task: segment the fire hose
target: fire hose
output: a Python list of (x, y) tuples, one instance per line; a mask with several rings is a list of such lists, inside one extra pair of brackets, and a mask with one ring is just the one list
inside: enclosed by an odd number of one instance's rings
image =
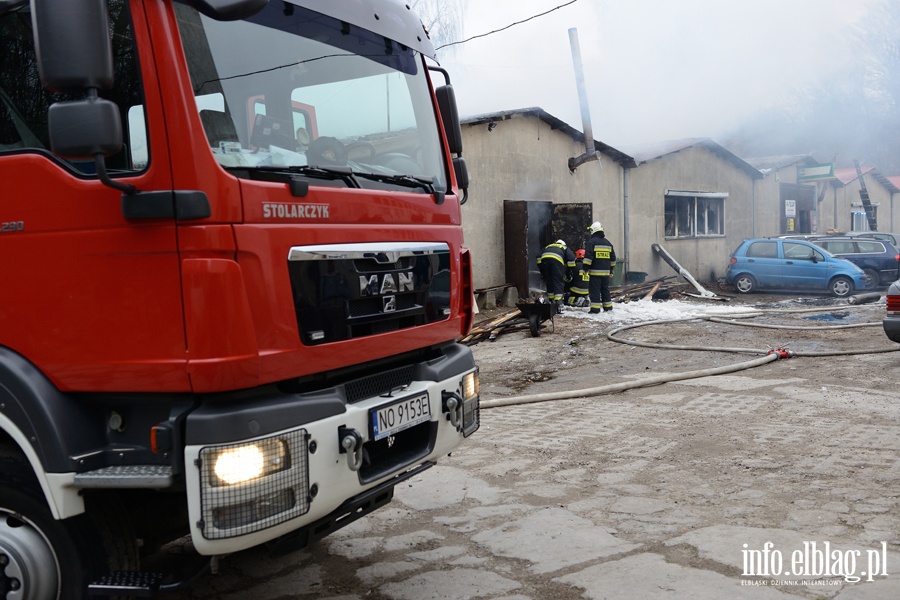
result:
[[(703, 320), (720, 323), (768, 328), (809, 330), (840, 329), (856, 327), (879, 326), (881, 322), (830, 326), (790, 326), (746, 323), (712, 316), (694, 316), (681, 318), (649, 321), (617, 327), (607, 333), (606, 337), (613, 342), (642, 347), (695, 351), (711, 351), (746, 354), (762, 354), (762, 356), (751, 360), (724, 366), (648, 377), (631, 381), (581, 389), (482, 400), (479, 405), (484, 409), (557, 400), (578, 398), (615, 393), (677, 381), (731, 373), (767, 364), (783, 358), (798, 356), (830, 356), (864, 354), (900, 351), (900, 347), (859, 351), (795, 351), (782, 348), (768, 348), (764, 349), (676, 345), (636, 341), (617, 337), (618, 333), (643, 326)], [(776, 309), (758, 310), (741, 314), (736, 318), (749, 318), (767, 314), (789, 314), (819, 312), (834, 312), (835, 307), (824, 308), (783, 310)]]

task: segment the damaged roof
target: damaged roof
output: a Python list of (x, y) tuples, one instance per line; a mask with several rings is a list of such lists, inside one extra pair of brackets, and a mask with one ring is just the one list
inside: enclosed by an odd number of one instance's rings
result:
[(819, 164), (810, 154), (799, 154), (795, 155), (781, 155), (777, 156), (746, 158), (744, 160), (760, 171), (765, 176), (772, 172), (776, 172), (780, 169), (794, 165), (813, 166)]
[(644, 146), (632, 153), (639, 166), (646, 163), (683, 150), (696, 147), (702, 147), (744, 171), (751, 177), (755, 179), (761, 179), (764, 175), (755, 167), (717, 143), (710, 138), (686, 138), (677, 140), (670, 140)]
[[(869, 173), (872, 178), (892, 194), (900, 192), (900, 177), (893, 176), (889, 177), (882, 174), (874, 167), (868, 166), (861, 166), (860, 169), (864, 176)], [(857, 171), (855, 167), (850, 168), (836, 168), (834, 172), (835, 178), (833, 184), (835, 187), (844, 186), (858, 179)]]
[[(475, 126), (497, 122), (523, 116), (530, 116), (538, 118), (548, 124), (552, 129), (562, 131), (578, 142), (584, 142), (585, 138), (583, 133), (560, 119), (550, 114), (540, 107), (529, 107), (482, 114), (461, 119), (462, 125)], [(596, 150), (608, 156), (624, 168), (634, 168), (636, 164), (633, 157), (608, 145), (594, 139), (594, 146)]]

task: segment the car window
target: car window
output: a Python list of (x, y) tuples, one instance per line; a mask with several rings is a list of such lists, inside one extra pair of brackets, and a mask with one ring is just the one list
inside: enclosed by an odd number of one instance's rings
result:
[[(815, 252), (812, 247), (802, 244), (785, 241), (783, 248), (785, 258), (802, 259), (811, 259)], [(820, 254), (817, 259), (820, 257), (825, 258)]]
[(852, 241), (827, 241), (820, 244), (832, 254), (840, 254), (855, 253), (854, 244)]
[(860, 253), (877, 253), (879, 254), (885, 251), (884, 247), (881, 243), (875, 242), (861, 241), (856, 243)]
[(771, 241), (764, 241), (760, 242), (753, 242), (749, 247), (746, 254), (748, 257), (769, 258), (777, 258), (778, 256), (777, 242)]

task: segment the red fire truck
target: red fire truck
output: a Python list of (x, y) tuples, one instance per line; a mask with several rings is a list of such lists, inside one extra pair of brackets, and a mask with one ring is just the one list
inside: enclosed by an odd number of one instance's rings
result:
[(461, 210), (468, 184), (453, 91), (421, 23), (404, 4), (389, 0), (0, 0), (0, 265), (0, 598), (79, 598), (89, 595), (143, 595), (180, 588), (195, 572), (144, 574), (140, 562), (164, 545), (189, 536), (202, 569), (218, 556), (266, 543), (276, 549), (303, 547), (392, 500), (394, 486), (428, 469), (479, 427), (478, 371), (469, 349), (455, 341), (471, 328), (473, 301), (470, 254), (463, 245)]

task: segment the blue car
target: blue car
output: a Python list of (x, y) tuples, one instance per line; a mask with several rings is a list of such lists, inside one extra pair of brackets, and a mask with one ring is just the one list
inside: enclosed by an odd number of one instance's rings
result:
[(828, 292), (837, 297), (844, 297), (866, 288), (866, 276), (863, 270), (847, 260), (841, 259), (807, 241), (771, 238), (745, 239), (732, 254), (726, 276), (726, 282), (733, 284), (739, 293), (748, 293), (760, 290), (782, 290)]

